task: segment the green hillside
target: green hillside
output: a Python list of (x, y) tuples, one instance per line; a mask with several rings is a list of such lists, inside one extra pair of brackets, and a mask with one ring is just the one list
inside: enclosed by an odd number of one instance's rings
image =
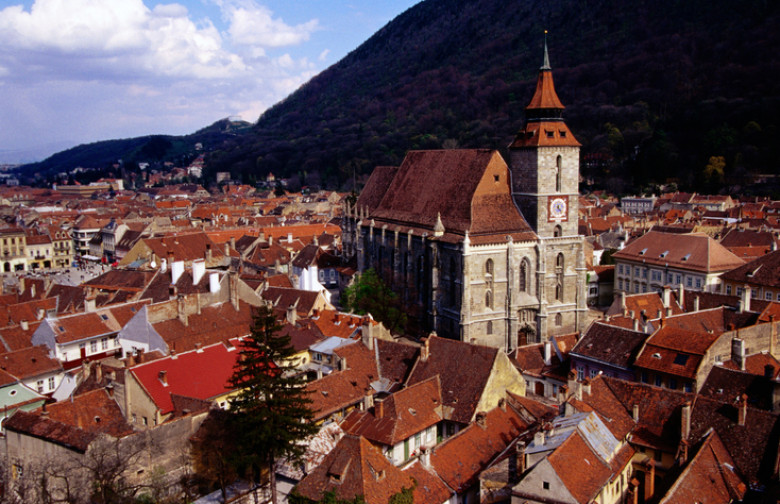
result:
[(261, 116), (252, 135), (235, 138), (231, 148), (214, 153), (208, 159), (212, 170), (231, 170), (236, 176), (249, 172), (301, 177), (301, 182), (347, 187), (354, 173), (367, 174), (378, 164), (399, 164), (408, 149), (463, 147), (504, 148), (521, 125), (542, 57), (543, 31), (548, 28), (550, 53), (558, 93), (567, 108), (565, 117), (583, 145), (583, 173), (613, 188), (674, 178), (683, 185), (714, 189), (721, 181), (704, 175), (711, 156), (724, 156), (724, 181), (737, 181), (750, 172), (778, 172), (778, 120), (780, 107), (777, 22), (780, 3), (764, 1), (642, 1), (629, 4), (614, 0), (571, 1), (427, 0), (403, 13), (349, 55)]

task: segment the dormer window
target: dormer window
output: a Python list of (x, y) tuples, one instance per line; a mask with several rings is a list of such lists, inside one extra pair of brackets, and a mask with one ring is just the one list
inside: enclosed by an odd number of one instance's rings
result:
[(554, 131), (550, 131), (546, 130), (545, 131), (547, 138), (554, 138)]
[(656, 353), (658, 352), (652, 354), (652, 357), (656, 359), (661, 359), (661, 357), (660, 353)]
[(685, 255), (682, 259), (682, 261), (686, 261), (690, 258), (691, 254), (689, 253)]
[(559, 133), (560, 137), (562, 138), (566, 138), (566, 131), (564, 130), (560, 130)]
[(649, 249), (646, 248), (642, 249), (639, 253), (639, 255), (644, 255), (647, 251)]
[(659, 257), (662, 258), (664, 258), (668, 255), (669, 251), (667, 250), (662, 253), (661, 253)]

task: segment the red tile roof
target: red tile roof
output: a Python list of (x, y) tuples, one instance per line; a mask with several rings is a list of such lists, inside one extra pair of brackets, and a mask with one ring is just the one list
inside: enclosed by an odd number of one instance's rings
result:
[(350, 413), (341, 424), (343, 430), (351, 434), (362, 436), (374, 442), (392, 446), (442, 421), (442, 408), (440, 384), (437, 376), (416, 384), (394, 393), (382, 400), (381, 405), (376, 405), (369, 411), (356, 410)]
[(472, 486), (477, 480), (481, 471), (519, 435), (529, 427), (523, 418), (510, 405), (505, 408), (498, 407), (485, 414), (484, 421), (473, 423), (450, 438), (435, 447), (431, 455), (431, 464), (441, 479), (451, 488), (457, 492), (462, 492)]
[(351, 435), (345, 435), (323, 461), (295, 487), (294, 492), (313, 501), (320, 501), (324, 493), (332, 490), (338, 500), (351, 500), (361, 495), (366, 503), (387, 503), (393, 495), (405, 488), (413, 488), (414, 482), (410, 476), (391, 464), (379, 450), (364, 438)]
[(230, 349), (221, 343), (208, 346), (199, 351), (191, 351), (160, 359), (133, 367), (129, 370), (146, 391), (163, 414), (171, 413), (174, 409), (174, 405), (171, 397), (173, 394), (198, 399), (209, 400), (224, 394), (231, 390), (229, 383), (240, 352), (239, 341), (233, 340), (234, 346)]
[(747, 488), (741, 477), (736, 473), (734, 461), (716, 431), (710, 431), (672, 486), (659, 502), (663, 504), (674, 503), (694, 502), (704, 504), (715, 504), (742, 501)]
[(695, 271), (711, 273), (728, 271), (743, 264), (743, 260), (736, 256), (727, 249), (705, 234), (679, 234), (651, 231), (646, 234), (628, 243), (624, 249), (617, 252), (612, 256), (617, 260), (626, 260), (643, 262), (650, 265), (669, 266)]
[(418, 359), (407, 382), (407, 386), (438, 375), (441, 383), (442, 399), (445, 405), (453, 407), (451, 420), (465, 424), (470, 423), (475, 415), (477, 406), (491, 375), (498, 350), (490, 347), (462, 342), (430, 335), (427, 341), (429, 348), (429, 355), (426, 360)]

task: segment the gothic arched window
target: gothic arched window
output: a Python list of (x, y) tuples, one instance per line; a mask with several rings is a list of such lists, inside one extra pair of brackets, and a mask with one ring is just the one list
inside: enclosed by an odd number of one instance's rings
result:
[(554, 229), (553, 236), (556, 237), (561, 237), (562, 235), (562, 228), (560, 225), (556, 225)]
[(564, 257), (563, 253), (559, 253), (556, 259), (556, 273), (557, 281), (555, 293), (555, 299), (562, 302), (564, 297), (563, 291), (564, 279)]
[(491, 309), (493, 308), (493, 298), (492, 291), (488, 290), (485, 295), (485, 302), (486, 308)]
[(555, 325), (557, 326), (561, 326), (562, 324), (562, 315), (561, 313), (557, 313), (555, 317)]
[(530, 265), (528, 259), (524, 258), (521, 263), (519, 271), (519, 275), (518, 282), (520, 292), (529, 292), (529, 275)]

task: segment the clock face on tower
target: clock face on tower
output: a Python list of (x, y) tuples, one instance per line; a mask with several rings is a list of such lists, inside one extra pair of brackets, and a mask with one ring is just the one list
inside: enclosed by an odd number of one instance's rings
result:
[(567, 221), (567, 202), (566, 198), (560, 197), (550, 197), (548, 200), (548, 221), (552, 222), (555, 221)]

